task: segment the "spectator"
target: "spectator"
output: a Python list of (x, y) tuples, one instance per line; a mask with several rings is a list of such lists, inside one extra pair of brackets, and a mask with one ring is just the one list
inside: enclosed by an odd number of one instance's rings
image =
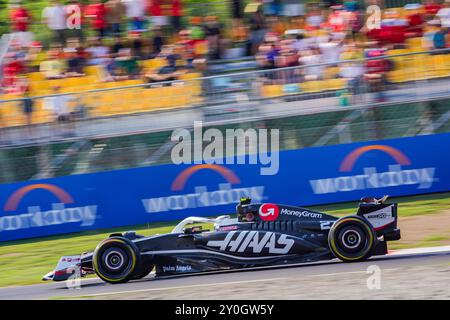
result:
[(85, 75), (83, 69), (86, 63), (87, 54), (83, 47), (81, 47), (78, 39), (70, 39), (66, 48), (64, 49), (65, 59), (67, 62), (67, 70), (65, 74), (68, 77), (77, 77)]
[(356, 103), (357, 96), (362, 93), (362, 88), (364, 79), (364, 75), (365, 71), (362, 59), (363, 59), (363, 54), (361, 50), (357, 48), (354, 42), (351, 41), (344, 46), (343, 51), (340, 56), (340, 60), (345, 61), (354, 60), (358, 61), (346, 62), (339, 63), (340, 71), (339, 75), (347, 81), (347, 90), (353, 95), (353, 99), (352, 103)]
[(146, 56), (144, 52), (144, 43), (141, 36), (141, 32), (137, 31), (133, 31), (129, 32), (129, 38), (131, 41), (131, 55), (139, 59), (139, 60), (143, 60), (147, 57)]
[(31, 97), (30, 98), (30, 93), (31, 89), (29, 84), (27, 84), (24, 91), (23, 95), (24, 97), (22, 101), (23, 112), (25, 117), (25, 121), (27, 126), (28, 139), (32, 138), (31, 126), (32, 122), (32, 116), (34, 109), (34, 103)]
[(162, 48), (164, 44), (164, 39), (162, 33), (161, 27), (157, 26), (155, 26), (153, 30), (152, 46), (152, 50), (151, 54), (153, 58), (154, 57), (158, 55), (161, 51)]
[(48, 110), (53, 113), (54, 119), (54, 133), (59, 136), (65, 137), (69, 137), (74, 135), (75, 128), (69, 104), (74, 98), (69, 95), (60, 95), (60, 87), (55, 85), (52, 89), (53, 96), (48, 97), (44, 99), (44, 109)]
[[(195, 57), (195, 41), (191, 39), (191, 32), (188, 30), (181, 30), (179, 34), (180, 39), (181, 40), (177, 42), (177, 45), (182, 53), (182, 58), (187, 62), (188, 66), (191, 66)], [(167, 47), (165, 48), (169, 48), (171, 47)]]
[(119, 50), (119, 54), (116, 60), (116, 72), (120, 76), (122, 80), (134, 79), (139, 76), (139, 66), (136, 58), (131, 55), (131, 49), (126, 48)]
[(426, 32), (424, 33), (423, 38), (423, 46), (428, 50), (441, 49), (446, 47), (445, 38), (445, 33), (444, 29), (441, 28), (441, 24), (440, 20), (435, 19), (428, 22), (428, 28)]
[(115, 81), (116, 79), (116, 63), (114, 58), (113, 58), (111, 54), (107, 54), (101, 62), (100, 76), (102, 79), (102, 81), (106, 82)]
[(42, 46), (40, 42), (34, 41), (36, 42), (32, 42), (25, 59), (27, 70), (27, 72), (37, 72), (39, 71), (39, 67), (41, 63), (46, 57), (46, 53), (42, 50)]
[(365, 54), (367, 58), (379, 58), (377, 59), (366, 60), (366, 72), (364, 76), (368, 83), (372, 91), (376, 93), (376, 102), (384, 102), (386, 99), (384, 92), (387, 81), (387, 73), (391, 68), (389, 60), (385, 58), (385, 49), (381, 48), (372, 48), (367, 50)]
[(144, 0), (123, 0), (126, 6), (126, 13), (127, 17), (130, 21), (131, 25), (131, 29), (134, 31), (141, 31), (139, 32), (145, 31), (144, 25), (145, 19), (145, 4)]
[(11, 6), (10, 16), (11, 22), (11, 31), (16, 32), (27, 32), (31, 21), (32, 17), (26, 8), (19, 2), (17, 3), (13, 3)]
[[(443, 49), (447, 48), (446, 38), (448, 31), (448, 29), (439, 28), (436, 32), (434, 32), (432, 39), (432, 45), (433, 43), (432, 50), (436, 50)], [(441, 51), (439, 52), (435, 53), (437, 54), (442, 54), (443, 52)], [(440, 26), (438, 25), (437, 25), (438, 27)]]
[(107, 58), (107, 57), (109, 53), (109, 49), (108, 47), (103, 45), (99, 38), (96, 37), (92, 37), (88, 39), (88, 47), (86, 51), (88, 55), (88, 60), (87, 64), (92, 65), (99, 65), (103, 63), (103, 59)]
[(113, 55), (113, 57), (116, 57), (120, 50), (124, 48), (125, 48), (123, 41), (121, 37), (116, 37), (113, 46), (112, 46), (110, 51)]
[(423, 32), (424, 17), (422, 11), (422, 6), (419, 4), (409, 4), (404, 6), (404, 8), (407, 13), (406, 20), (407, 18), (408, 23), (407, 32), (406, 36), (409, 38), (410, 37), (421, 37)]
[(264, 19), (262, 12), (261, 6), (258, 6), (257, 10), (251, 14), (249, 21), (250, 29), (250, 38), (249, 40), (251, 48), (251, 55), (255, 55), (258, 49), (259, 45), (263, 42), (266, 31), (266, 27)]
[(182, 1), (180, 0), (172, 0), (171, 17), (172, 22), (171, 20), (172, 28), (173, 26), (175, 32), (179, 32), (181, 29), (182, 6)]
[(19, 77), (24, 70), (24, 66), (21, 60), (17, 58), (17, 53), (11, 52), (4, 56), (3, 64), (1, 65), (2, 69), (2, 77), (0, 80), (1, 87), (6, 94), (11, 93), (17, 93), (21, 91), (20, 81)]
[(436, 15), (439, 20), (440, 18), (441, 26), (444, 28), (450, 28), (450, 0), (445, 0), (444, 4), (443, 2), (443, 7), (438, 11)]
[(167, 62), (167, 65), (159, 69), (157, 73), (151, 72), (147, 73), (144, 77), (148, 83), (154, 83), (168, 81), (172, 81), (177, 80), (179, 76), (182, 73), (181, 70), (176, 66), (177, 56), (173, 54), (169, 54), (166, 58)]
[(325, 66), (321, 65), (316, 65), (323, 62), (321, 54), (319, 48), (311, 48), (302, 52), (301, 51), (301, 56), (299, 60), (300, 65), (306, 66), (302, 70), (304, 78), (306, 81), (323, 79)]
[(107, 10), (105, 4), (100, 0), (92, 0), (90, 5), (86, 8), (86, 12), (85, 16), (90, 19), (92, 28), (97, 31), (97, 35), (101, 40), (106, 34), (106, 20)]
[(120, 0), (110, 0), (105, 3), (107, 10), (107, 16), (106, 18), (108, 26), (109, 31), (111, 32), (113, 36), (120, 36), (122, 29), (122, 24), (127, 10), (125, 4)]
[(56, 79), (65, 78), (66, 65), (65, 64), (59, 55), (58, 51), (54, 50), (50, 50), (52, 51), (47, 52), (47, 59), (41, 62), (40, 67), (40, 72), (44, 75), (46, 79)]
[(192, 17), (190, 20), (190, 24), (189, 28), (190, 34), (190, 39), (194, 41), (194, 46), (197, 42), (205, 40), (205, 33), (204, 29), (202, 25), (202, 18), (200, 17)]
[(425, 12), (428, 18), (429, 17), (434, 17), (442, 7), (442, 5), (437, 2), (439, 1), (435, 0), (425, 0), (424, 3)]
[(309, 31), (318, 30), (320, 29), (320, 27), (324, 21), (324, 18), (317, 4), (312, 3), (311, 5), (310, 3), (310, 9), (307, 15), (306, 20), (306, 27), (305, 29)]
[(307, 49), (308, 47), (308, 43), (303, 33), (297, 33), (295, 37), (295, 41), (293, 44), (294, 49), (298, 52), (300, 52)]
[(152, 18), (151, 23), (152, 21), (152, 25), (157, 26), (163, 26), (167, 24), (166, 18), (162, 12), (163, 0), (147, 0), (148, 6), (148, 13)]
[(31, 42), (33, 37), (33, 33), (29, 32), (29, 27), (32, 20), (32, 17), (28, 10), (18, 1), (18, 3), (13, 3), (11, 6), (10, 16), (11, 26), (11, 32), (16, 33), (20, 42), (24, 46), (28, 46)]
[(221, 30), (220, 32), (221, 27), (217, 19), (217, 17), (213, 16), (209, 16), (205, 18), (206, 23), (204, 28), (207, 42), (208, 46), (209, 54), (210, 59), (220, 59), (221, 55)]
[(339, 57), (341, 53), (342, 47), (342, 43), (339, 35), (332, 34), (330, 37), (328, 37), (318, 44), (318, 46), (322, 54), (323, 62), (326, 63), (336, 63), (339, 59)]
[(44, 22), (47, 26), (53, 33), (53, 40), (64, 45), (66, 38), (65, 32), (67, 28), (66, 15), (66, 11), (63, 5), (61, 5), (60, 1), (56, 0), (50, 0), (50, 6), (45, 7), (43, 11), (42, 17)]

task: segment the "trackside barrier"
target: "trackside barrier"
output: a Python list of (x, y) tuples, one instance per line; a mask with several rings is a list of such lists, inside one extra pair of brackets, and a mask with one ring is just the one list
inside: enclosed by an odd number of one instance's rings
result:
[(356, 200), (369, 195), (378, 197), (383, 195), (400, 196), (450, 191), (450, 153), (446, 147), (450, 144), (450, 133), (396, 139), (286, 151), (280, 152), (279, 174), (271, 176), (261, 176), (259, 165), (165, 165), (81, 175), (76, 175), (37, 181), (0, 185), (1, 214), (0, 219), (0, 240), (4, 241), (69, 233), (95, 229), (134, 225), (154, 222), (178, 220), (190, 216), (213, 216), (232, 213), (240, 197), (247, 196), (253, 198), (255, 202), (274, 202), (305, 206)]

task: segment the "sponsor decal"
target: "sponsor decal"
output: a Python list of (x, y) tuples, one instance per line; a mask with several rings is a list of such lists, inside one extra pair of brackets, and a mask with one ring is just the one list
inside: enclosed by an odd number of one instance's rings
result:
[(53, 203), (50, 210), (42, 210), (40, 206), (28, 206), (28, 213), (16, 213), (0, 217), (0, 232), (27, 229), (32, 228), (66, 224), (71, 223), (79, 223), (82, 227), (87, 226), (91, 226), (95, 223), (97, 210), (97, 205), (79, 206), (74, 206), (75, 201), (70, 194), (58, 186), (50, 184), (33, 184), (21, 188), (13, 193), (6, 202), (3, 208), (5, 212), (16, 212), (22, 199), (29, 193), (35, 190), (45, 190), (51, 193), (58, 199), (58, 203)]
[(162, 266), (163, 272), (188, 272), (192, 270), (192, 266), (190, 265), (170, 265), (168, 266)]
[(370, 151), (377, 150), (390, 155), (397, 164), (388, 165), (388, 171), (382, 172), (378, 172), (376, 167), (369, 167), (363, 168), (363, 173), (352, 175), (343, 175), (336, 177), (318, 179), (309, 181), (312, 189), (315, 194), (325, 194), (350, 191), (414, 185), (419, 189), (429, 189), (435, 181), (435, 168), (431, 167), (425, 168), (412, 168), (404, 169), (403, 166), (411, 166), (412, 164), (409, 158), (400, 151), (392, 147), (384, 145), (371, 145), (360, 147), (351, 152), (342, 162), (339, 169), (340, 172), (351, 172), (357, 160), (364, 154)]
[(260, 253), (264, 250), (272, 254), (288, 254), (294, 243), (294, 239), (289, 239), (287, 235), (283, 234), (279, 236), (272, 232), (246, 231), (239, 232), (231, 230), (223, 240), (213, 241), (208, 241), (207, 246), (219, 248), (218, 250), (242, 253)]
[(274, 221), (278, 218), (280, 210), (279, 209), (277, 205), (268, 203), (267, 203), (260, 205), (259, 211), (259, 215), (263, 221)]
[(240, 184), (241, 182), (234, 172), (227, 168), (216, 164), (203, 164), (201, 165), (195, 165), (184, 170), (175, 178), (170, 189), (175, 192), (179, 192), (185, 189), (186, 182), (191, 176), (197, 172), (207, 170), (220, 174), (226, 182), (219, 184), (217, 189), (209, 191), (206, 186), (194, 186), (194, 192), (188, 193), (174, 194), (170, 196), (144, 199), (142, 201), (147, 213), (167, 212), (168, 211), (188, 209), (234, 204), (239, 202), (242, 197), (249, 197), (257, 201), (263, 201), (264, 186), (235, 187), (236, 184)]
[(226, 231), (237, 230), (239, 227), (236, 225), (230, 225), (232, 226), (227, 226), (219, 227), (219, 230), (222, 231)]
[(284, 208), (281, 210), (281, 214), (283, 215), (287, 215), (299, 217), (312, 218), (322, 218), (323, 215), (321, 213), (306, 211), (308, 210), (299, 211), (295, 210), (291, 210)]
[(382, 228), (389, 224), (394, 222), (395, 218), (392, 213), (392, 207), (394, 206), (389, 206), (384, 208), (362, 215), (371, 223), (375, 230), (381, 229)]

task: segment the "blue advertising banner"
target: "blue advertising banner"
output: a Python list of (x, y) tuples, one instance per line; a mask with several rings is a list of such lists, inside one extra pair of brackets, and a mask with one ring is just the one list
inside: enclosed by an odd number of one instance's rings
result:
[(189, 165), (165, 165), (72, 176), (10, 184), (0, 185), (0, 241), (4, 241), (76, 232), (94, 229), (142, 224), (150, 222), (179, 220), (188, 216), (214, 216), (234, 212), (235, 205), (243, 195), (250, 197), (256, 202), (265, 201), (306, 206), (356, 200), (364, 196), (380, 196), (385, 195), (398, 196), (450, 191), (450, 133), (407, 138), (285, 151), (280, 153), (278, 174), (271, 176), (260, 175), (260, 165), (221, 165), (211, 164)]

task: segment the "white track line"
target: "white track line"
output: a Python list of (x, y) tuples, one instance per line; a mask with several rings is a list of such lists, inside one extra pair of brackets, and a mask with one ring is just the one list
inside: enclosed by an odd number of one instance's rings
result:
[[(309, 275), (297, 277), (281, 278), (274, 278), (251, 280), (236, 281), (228, 282), (224, 282), (204, 284), (191, 285), (168, 287), (154, 288), (133, 290), (119, 291), (115, 291), (93, 294), (80, 295), (79, 297), (89, 297), (104, 296), (122, 294), (131, 294), (147, 292), (179, 289), (183, 289), (196, 287), (217, 286), (248, 283), (263, 282), (282, 280), (297, 280), (311, 278), (333, 276), (339, 275), (358, 274), (367, 274), (367, 270), (360, 271), (353, 271), (333, 273)], [(391, 268), (387, 269), (383, 269), (383, 271), (390, 271), (399, 270), (399, 268)], [(69, 298), (77, 298), (77, 296), (73, 297), (66, 297)]]
[(450, 246), (440, 246), (438, 247), (433, 247), (415, 248), (407, 249), (395, 250), (389, 251), (388, 255), (409, 255), (420, 254), (435, 253), (446, 252), (450, 252)]
[(144, 289), (135, 290), (119, 291), (100, 293), (96, 294), (80, 295), (83, 297), (91, 297), (108, 295), (125, 294), (133, 293), (148, 292), (155, 291), (168, 290), (188, 288), (198, 287), (213, 286), (227, 285), (234, 284), (251, 283), (256, 282), (269, 281), (284, 280), (289, 278), (270, 278), (268, 279), (246, 280), (241, 281), (227, 282), (214, 283), (204, 284), (191, 285), (181, 286), (168, 287)]

